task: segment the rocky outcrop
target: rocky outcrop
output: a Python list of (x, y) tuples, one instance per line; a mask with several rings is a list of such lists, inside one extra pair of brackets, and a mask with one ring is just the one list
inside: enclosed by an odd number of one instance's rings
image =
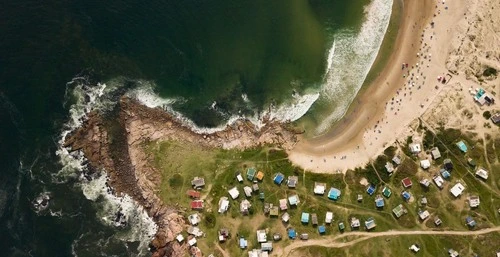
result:
[(90, 114), (82, 127), (74, 131), (65, 141), (65, 146), (74, 151), (82, 151), (93, 168), (106, 170), (110, 179), (109, 184), (117, 194), (125, 193), (129, 195), (142, 205), (158, 226), (157, 234), (151, 244), (151, 248), (155, 257), (166, 256), (184, 256), (187, 251), (187, 244), (180, 244), (174, 240), (175, 236), (185, 228), (185, 221), (179, 210), (172, 206), (165, 205), (156, 193), (161, 183), (161, 175), (152, 164), (151, 157), (144, 152), (144, 144), (150, 141), (159, 140), (176, 140), (184, 142), (193, 142), (211, 148), (233, 148), (244, 149), (269, 144), (277, 145), (287, 149), (291, 148), (297, 140), (296, 134), (284, 124), (277, 122), (268, 122), (263, 128), (258, 128), (249, 121), (241, 120), (227, 126), (224, 130), (213, 133), (198, 134), (194, 132), (168, 113), (159, 108), (152, 109), (142, 105), (134, 100), (123, 97), (120, 102), (114, 115), (109, 113), (105, 118), (102, 113), (94, 112)]

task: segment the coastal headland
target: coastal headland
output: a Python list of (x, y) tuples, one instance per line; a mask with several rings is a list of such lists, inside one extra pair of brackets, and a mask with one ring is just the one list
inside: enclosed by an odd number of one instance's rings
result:
[[(265, 146), (273, 146), (286, 151), (291, 162), (309, 172), (326, 173), (342, 173), (365, 165), (396, 141), (409, 135), (411, 123), (425, 116), (427, 124), (447, 126), (456, 120), (442, 119), (431, 110), (445, 107), (439, 105), (443, 99), (443, 94), (460, 93), (465, 87), (465, 96), (469, 83), (477, 84), (484, 79), (480, 74), (487, 66), (500, 71), (499, 54), (498, 37), (490, 34), (499, 23), (499, 18), (491, 14), (500, 7), (495, 1), (460, 1), (438, 2), (431, 0), (418, 1), (406, 0), (403, 4), (401, 19), (397, 38), (390, 57), (384, 68), (373, 82), (357, 97), (346, 115), (327, 133), (316, 138), (304, 138), (292, 125), (269, 120), (264, 127), (258, 128), (249, 121), (240, 120), (221, 131), (209, 134), (197, 134), (180, 121), (160, 108), (151, 109), (130, 98), (123, 97), (113, 113), (104, 114), (96, 112), (90, 113), (83, 126), (66, 138), (65, 146), (72, 151), (82, 151), (93, 168), (106, 170), (109, 177), (109, 184), (116, 194), (128, 194), (142, 206), (158, 225), (158, 231), (151, 244), (154, 256), (183, 256), (190, 246), (176, 243), (175, 237), (185, 229), (186, 221), (179, 206), (168, 205), (157, 195), (163, 179), (154, 162), (154, 157), (144, 150), (145, 145), (154, 141), (175, 141), (210, 149), (247, 149)], [(491, 92), (499, 92), (494, 86), (498, 81), (496, 75), (481, 85)], [(460, 109), (467, 108), (481, 111), (472, 100), (467, 102), (462, 94)], [(446, 83), (438, 82), (437, 77), (445, 77), (452, 73), (452, 80)], [(490, 133), (499, 133), (489, 128), (477, 127), (473, 129)], [(476, 123), (483, 117), (475, 115)], [(483, 107), (493, 111), (495, 107)]]

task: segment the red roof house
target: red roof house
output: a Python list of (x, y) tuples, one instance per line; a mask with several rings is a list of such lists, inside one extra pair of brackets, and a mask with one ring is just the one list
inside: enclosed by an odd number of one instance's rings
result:
[(402, 183), (405, 188), (411, 187), (412, 185), (412, 184), (411, 180), (407, 177), (403, 179), (402, 182)]
[(200, 198), (200, 194), (201, 195), (199, 191), (192, 190), (188, 190), (187, 193), (188, 196), (192, 198)]
[(203, 200), (195, 200), (191, 202), (191, 208), (195, 210), (199, 210), (203, 209), (204, 205), (204, 204)]

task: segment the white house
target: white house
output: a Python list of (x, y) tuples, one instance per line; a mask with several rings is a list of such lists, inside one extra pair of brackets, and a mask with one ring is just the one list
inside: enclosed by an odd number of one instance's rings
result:
[(426, 210), (424, 211), (420, 211), (418, 214), (421, 220), (423, 220), (427, 219), (430, 215), (430, 213)]
[(458, 183), (450, 189), (450, 193), (451, 192), (453, 196), (457, 197), (461, 195), (465, 188), (461, 183)]
[(468, 200), (469, 200), (469, 205), (471, 208), (475, 208), (479, 206), (480, 202), (479, 196), (470, 196)]
[(253, 192), (252, 188), (248, 186), (245, 186), (243, 189), (246, 197), (250, 197), (252, 196), (252, 192)]
[(228, 192), (230, 195), (232, 199), (234, 199), (238, 198), (239, 194), (239, 192), (237, 188), (238, 187), (234, 187), (229, 190), (228, 191)]
[(321, 195), (323, 195), (325, 192), (326, 188), (326, 184), (324, 183), (315, 182), (314, 190), (314, 194)]
[(191, 246), (195, 245), (197, 242), (196, 238), (194, 236), (192, 239), (188, 240), (188, 244)]
[(443, 188), (444, 180), (440, 175), (437, 175), (433, 177), (433, 180), (438, 187), (442, 189)]
[(429, 168), (430, 168), (431, 164), (429, 160), (427, 159), (423, 160), (421, 160), (420, 163), (421, 168), (425, 170)]
[(199, 223), (200, 219), (199, 215), (197, 214), (199, 213), (195, 213), (190, 215), (189, 214), (188, 219), (192, 226), (193, 225), (197, 225)]
[(413, 143), (409, 145), (410, 152), (416, 154), (420, 153), (421, 151), (421, 145), (417, 143)]
[(229, 204), (228, 198), (226, 197), (221, 197), (221, 199), (219, 201), (219, 207), (218, 212), (220, 213), (224, 213), (228, 210)]
[(257, 233), (257, 240), (259, 243), (263, 243), (267, 242), (267, 235), (265, 230), (257, 230), (256, 235)]
[(476, 171), (475, 175), (476, 173), (476, 177), (477, 176), (485, 180), (488, 178), (488, 171), (482, 168), (480, 168)]
[(333, 213), (329, 211), (327, 213), (326, 211), (325, 222), (325, 223), (330, 224), (332, 222), (333, 218)]
[(435, 147), (431, 150), (431, 154), (434, 160), (439, 159), (441, 156), (441, 154), (438, 148), (436, 147)]

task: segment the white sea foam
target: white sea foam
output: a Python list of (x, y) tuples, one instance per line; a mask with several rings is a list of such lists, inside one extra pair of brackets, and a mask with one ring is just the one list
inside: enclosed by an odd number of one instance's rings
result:
[(370, 4), (365, 7), (365, 12), (366, 18), (359, 32), (355, 32), (351, 30), (345, 30), (337, 32), (335, 36), (335, 43), (330, 51), (335, 53), (328, 57), (328, 65), (331, 65), (322, 88), (319, 101), (330, 104), (331, 102), (336, 106), (326, 117), (322, 117), (322, 121), (316, 129), (316, 133), (321, 133), (327, 130), (333, 123), (344, 115), (363, 83), (376, 57), (381, 45), (389, 23), (392, 10), (392, 0), (373, 0)]
[(327, 64), (325, 74), (325, 77), (329, 72), (330, 71), (333, 64), (333, 60), (335, 52), (335, 41), (334, 39), (331, 47), (328, 52), (327, 60)]

